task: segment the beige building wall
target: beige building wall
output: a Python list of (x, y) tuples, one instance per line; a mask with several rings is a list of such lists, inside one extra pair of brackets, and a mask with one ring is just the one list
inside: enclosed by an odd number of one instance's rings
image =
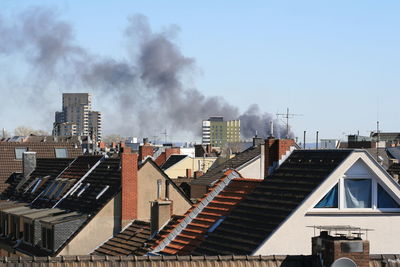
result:
[[(353, 154), (332, 173), (330, 177), (306, 199), (304, 203), (274, 232), (272, 236), (268, 239), (256, 250), (255, 255), (290, 255), (311, 254), (311, 239), (314, 235), (314, 229), (308, 226), (345, 225), (349, 225), (374, 230), (368, 232), (368, 236), (361, 237), (370, 241), (370, 254), (400, 254), (400, 248), (397, 241), (400, 234), (400, 228), (396, 226), (400, 225), (400, 212), (384, 212), (376, 210), (366, 211), (330, 211), (326, 208), (326, 212), (316, 211), (313, 208), (333, 186), (337, 183), (339, 178), (344, 176), (352, 166), (358, 165), (357, 160), (361, 159), (367, 164), (362, 171), (360, 166), (352, 169), (355, 170), (354, 178), (358, 174), (365, 175), (365, 171), (368, 171), (372, 177), (381, 181), (387, 186), (387, 192), (392, 193), (392, 197), (398, 200), (400, 193), (400, 187), (387, 173), (377, 166), (365, 152), (353, 152)], [(318, 236), (318, 229), (316, 233)]]
[[(147, 162), (138, 170), (138, 184), (139, 188), (138, 193), (138, 220), (150, 221), (150, 201), (153, 201), (157, 199), (157, 180), (161, 180), (160, 198), (165, 199), (166, 185), (166, 179), (160, 172), (156, 167), (149, 162)], [(173, 207), (173, 214), (180, 215), (184, 214), (191, 206), (191, 205), (177, 190), (173, 185), (169, 185), (169, 192)]]
[(262, 179), (264, 178), (264, 171), (262, 162), (261, 157), (257, 157), (252, 161), (245, 164), (247, 165), (241, 166), (242, 167), (237, 169), (243, 178), (247, 178)]
[(120, 202), (120, 195), (118, 195), (108, 203), (76, 236), (69, 243), (57, 256), (74, 255), (85, 255), (89, 254), (94, 251), (97, 247), (112, 237), (114, 232), (120, 231), (120, 213), (121, 209)]
[(190, 169), (192, 171), (192, 175), (193, 175), (195, 171), (201, 171), (205, 173), (213, 164), (216, 160), (218, 158), (214, 157), (205, 157), (207, 158), (199, 157), (194, 158), (188, 157), (187, 157), (175, 164), (166, 170), (165, 169), (165, 173), (172, 179), (175, 179), (179, 177), (186, 177), (186, 169)]

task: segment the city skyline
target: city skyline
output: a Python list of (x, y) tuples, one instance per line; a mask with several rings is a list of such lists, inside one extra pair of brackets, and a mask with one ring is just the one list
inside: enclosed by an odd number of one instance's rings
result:
[[(147, 18), (153, 34), (168, 35), (168, 39), (179, 48), (183, 58), (191, 61), (190, 70), (185, 69), (182, 81), (185, 89), (196, 88), (205, 97), (217, 96), (238, 109), (240, 116), (253, 104), (257, 104), (262, 112), (268, 112), (274, 119), (276, 113), (283, 113), (288, 107), (292, 113), (303, 114), (290, 121), (294, 134), (301, 140), (304, 129), (308, 134), (308, 142), (313, 142), (317, 129), (321, 138), (342, 138), (347, 134), (369, 135), (369, 131), (376, 130), (376, 120), (380, 121), (382, 132), (398, 131), (396, 120), (399, 114), (396, 108), (397, 74), (399, 54), (396, 48), (400, 42), (395, 32), (400, 23), (395, 11), (399, 4), (393, 1), (377, 4), (371, 1), (322, 3), (316, 1), (276, 3), (255, 2), (252, 6), (238, 3), (217, 3), (211, 9), (195, 3), (192, 7), (182, 2), (167, 3), (137, 3), (119, 2), (114, 5), (90, 2), (79, 4), (67, 0), (55, 5), (49, 1), (35, 1), (36, 9), (53, 11), (55, 20), (63, 22), (71, 29), (71, 46), (78, 45), (95, 54), (121, 63), (130, 59), (129, 53), (124, 52), (129, 40), (122, 38), (131, 16), (139, 13)], [(97, 103), (95, 108), (104, 111), (104, 134), (117, 133), (124, 135), (138, 135), (135, 128), (116, 129), (112, 122), (117, 121), (120, 110), (115, 111), (115, 103), (109, 104), (112, 95), (106, 91), (82, 87), (68, 88), (70, 77), (61, 82), (53, 80), (43, 83), (43, 77), (31, 73), (30, 58), (26, 61), (18, 51), (9, 52), (6, 47), (0, 47), (1, 65), (7, 67), (7, 73), (2, 73), (0, 79), (1, 93), (10, 97), (0, 108), (3, 127), (10, 129), (22, 125), (50, 130), (53, 112), (60, 106), (59, 98), (62, 92), (90, 92)], [(17, 18), (31, 9), (31, 2), (3, 1), (2, 5), (0, 29), (16, 24)], [(44, 89), (48, 95), (40, 104), (33, 97)], [(193, 133), (187, 132), (182, 136), (176, 135), (170, 138), (179, 139), (193, 139)], [(159, 134), (166, 126), (161, 124), (159, 128), (150, 130)], [(32, 112), (41, 116), (31, 117)], [(89, 12), (91, 20), (86, 19)], [(102, 20), (107, 14), (109, 19)]]

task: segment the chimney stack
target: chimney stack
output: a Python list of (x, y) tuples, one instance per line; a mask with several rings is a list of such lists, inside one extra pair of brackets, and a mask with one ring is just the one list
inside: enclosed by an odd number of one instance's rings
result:
[(23, 175), (25, 179), (27, 177), (35, 170), (36, 166), (36, 152), (24, 152), (23, 155)]
[(187, 168), (186, 171), (186, 176), (187, 178), (191, 178), (192, 176), (192, 169)]
[(144, 138), (143, 141), (143, 146), (142, 144), (139, 148), (139, 160), (142, 161), (148, 157), (152, 157), (154, 154), (153, 146), (148, 142), (148, 138)]
[[(339, 236), (332, 236), (328, 234), (328, 231), (321, 231), (320, 236), (314, 237), (312, 239), (312, 254), (319, 256), (322, 262), (322, 266), (333, 266), (333, 263), (338, 264), (334, 266), (348, 266), (369, 267), (370, 256), (369, 251), (369, 241), (363, 240), (359, 237), (341, 235)], [(348, 264), (352, 263), (354, 265), (338, 265), (339, 263)]]
[(293, 139), (275, 139), (274, 137), (270, 137), (265, 140), (264, 154), (265, 152), (264, 162), (265, 160), (264, 166), (265, 170), (264, 171), (265, 175), (263, 176), (266, 177), (271, 174), (276, 167), (278, 167), (279, 162), (285, 154), (289, 151), (291, 147), (295, 145), (295, 143)]
[(151, 238), (155, 236), (164, 225), (169, 221), (171, 217), (172, 205), (172, 201), (168, 200), (156, 200), (151, 202)]
[(138, 201), (137, 197), (138, 183), (138, 154), (132, 153), (129, 147), (123, 147), (121, 157), (121, 185), (122, 189), (121, 204), (121, 228), (123, 228), (132, 221), (137, 218), (137, 205)]

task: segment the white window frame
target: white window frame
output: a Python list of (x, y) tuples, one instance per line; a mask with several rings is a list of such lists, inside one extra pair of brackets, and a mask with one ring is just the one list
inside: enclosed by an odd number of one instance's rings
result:
[[(400, 205), (398, 197), (394, 196), (390, 190), (388, 190), (387, 186), (382, 183), (379, 183), (376, 178), (370, 176), (354, 175), (344, 175), (337, 181), (338, 187), (338, 208), (314, 208), (321, 200), (336, 184), (329, 188), (316, 203), (314, 203), (310, 211), (320, 213), (369, 213), (400, 212), (400, 208), (378, 208), (378, 183), (382, 187), (393, 200)], [(355, 180), (358, 179), (371, 179), (371, 208), (344, 208), (345, 201), (345, 197), (344, 182), (347, 179)]]

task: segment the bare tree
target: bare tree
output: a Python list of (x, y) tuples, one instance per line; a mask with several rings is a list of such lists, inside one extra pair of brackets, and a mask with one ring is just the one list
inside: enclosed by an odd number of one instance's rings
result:
[(50, 134), (47, 131), (39, 129), (35, 129), (25, 126), (19, 126), (14, 129), (14, 135), (19, 136), (28, 136), (32, 134), (34, 135), (41, 136), (46, 136)]
[(111, 134), (109, 135), (108, 135), (102, 138), (102, 142), (103, 141), (108, 144), (113, 143), (111, 142), (115, 142), (117, 143), (122, 141), (126, 141), (124, 140), (127, 139), (117, 134)]

